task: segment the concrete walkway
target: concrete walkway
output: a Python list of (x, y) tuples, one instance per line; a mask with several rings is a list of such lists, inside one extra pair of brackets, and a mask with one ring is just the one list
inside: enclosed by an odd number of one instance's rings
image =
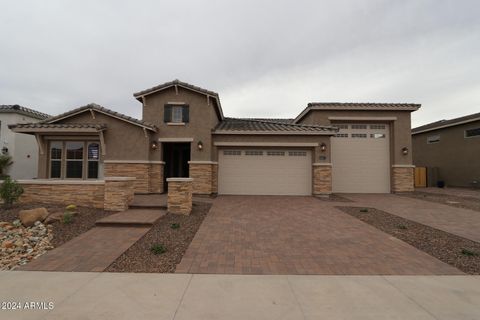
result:
[(53, 302), (53, 310), (0, 310), (0, 319), (112, 319), (116, 320), (129, 319), (155, 320), (170, 319), (227, 319), (231, 320), (258, 319), (364, 319), (448, 320), (480, 319), (480, 278), (471, 276), (267, 276), (221, 275), (79, 273), (39, 272), (0, 272), (0, 301), (31, 302)]
[(469, 239), (480, 243), (480, 212), (466, 209), (452, 207), (444, 204), (437, 203), (391, 194), (342, 194), (343, 197), (355, 201), (346, 205), (351, 206), (372, 207), (408, 219)]

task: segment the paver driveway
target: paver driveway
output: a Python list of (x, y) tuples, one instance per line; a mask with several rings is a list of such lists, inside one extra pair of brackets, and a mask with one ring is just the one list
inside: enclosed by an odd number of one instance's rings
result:
[(209, 213), (200, 228), (177, 269), (179, 273), (291, 274), (417, 274), (460, 274), (460, 271), (334, 208), (338, 203), (324, 201), (311, 197), (252, 196), (220, 196), (215, 200)]

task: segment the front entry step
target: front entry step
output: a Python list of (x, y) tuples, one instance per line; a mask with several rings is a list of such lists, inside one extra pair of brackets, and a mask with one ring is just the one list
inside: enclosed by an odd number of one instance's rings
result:
[(155, 222), (166, 214), (165, 210), (139, 209), (129, 209), (129, 210), (111, 215), (101, 219), (96, 222), (96, 225), (100, 227), (123, 226), (152, 226)]

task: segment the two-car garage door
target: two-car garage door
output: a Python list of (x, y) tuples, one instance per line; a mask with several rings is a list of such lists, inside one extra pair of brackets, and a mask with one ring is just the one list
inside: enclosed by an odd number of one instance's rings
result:
[(311, 151), (307, 150), (287, 149), (239, 149), (224, 149), (219, 151), (218, 194), (254, 195), (311, 195), (312, 177), (312, 158)]

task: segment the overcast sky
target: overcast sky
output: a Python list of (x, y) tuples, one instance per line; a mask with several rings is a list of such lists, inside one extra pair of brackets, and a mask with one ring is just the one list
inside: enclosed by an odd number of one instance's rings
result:
[(294, 117), (310, 102), (401, 102), (422, 103), (422, 109), (413, 115), (413, 126), (442, 119), (480, 112), (480, 0), (352, 1), (262, 1), (258, 0), (224, 1), (64, 1), (0, 1), (0, 104), (20, 104), (51, 114), (56, 114), (92, 102), (140, 118), (142, 105), (133, 98), (132, 93), (176, 78), (219, 93), (225, 115), (243, 117)]

